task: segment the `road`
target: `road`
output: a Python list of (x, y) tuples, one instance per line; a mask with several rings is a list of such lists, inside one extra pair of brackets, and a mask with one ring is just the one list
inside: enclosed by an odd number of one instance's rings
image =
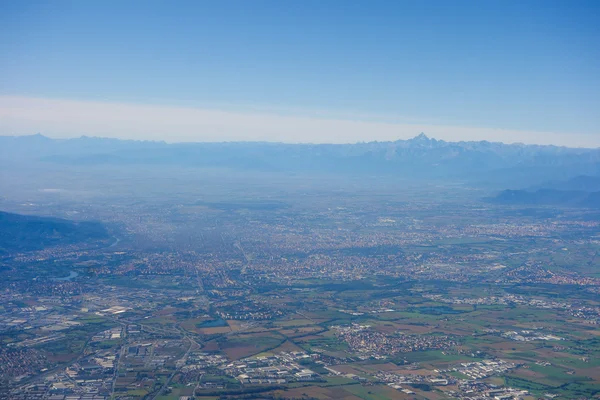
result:
[[(165, 383), (159, 390), (151, 399), (154, 400), (164, 392), (168, 387), (170, 383), (173, 378), (177, 373), (180, 369), (178, 367), (169, 377)], [(187, 358), (194, 345), (199, 346), (200, 346), (198, 343), (186, 335), (185, 338), (190, 341), (190, 345), (187, 350), (185, 354), (180, 358), (176, 364), (177, 364), (181, 361), (185, 361)]]

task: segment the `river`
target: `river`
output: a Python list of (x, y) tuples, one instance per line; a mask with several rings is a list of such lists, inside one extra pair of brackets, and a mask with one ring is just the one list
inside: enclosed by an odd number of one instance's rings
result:
[(52, 280), (57, 281), (69, 281), (79, 275), (78, 272), (72, 271), (70, 271), (69, 275), (65, 277), (57, 278), (51, 278)]

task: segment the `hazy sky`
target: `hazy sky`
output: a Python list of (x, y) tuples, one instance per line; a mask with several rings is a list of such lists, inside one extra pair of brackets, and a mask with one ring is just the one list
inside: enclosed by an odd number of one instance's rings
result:
[(465, 1), (329, 1), (325, 0), (255, 1), (34, 1), (0, 1), (0, 135), (40, 133), (58, 137), (87, 135), (175, 141), (230, 140), (274, 140), (292, 142), (348, 142), (405, 138), (421, 133), (448, 140), (479, 139), (600, 147), (600, 1), (511, 1), (507, 0)]

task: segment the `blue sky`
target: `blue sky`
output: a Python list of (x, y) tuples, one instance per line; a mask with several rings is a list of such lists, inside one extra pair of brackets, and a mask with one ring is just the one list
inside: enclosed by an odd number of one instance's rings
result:
[[(89, 135), (175, 140), (266, 140), (332, 142), (380, 140), (414, 136), (423, 128), (428, 134), (448, 139), (478, 139), (600, 146), (600, 1), (399, 1), (248, 1), (24, 1), (0, 1), (0, 134), (28, 134), (39, 132), (62, 137)], [(303, 126), (305, 130), (286, 128), (286, 122)], [(143, 119), (151, 111), (160, 122)], [(75, 107), (81, 115), (69, 115)]]

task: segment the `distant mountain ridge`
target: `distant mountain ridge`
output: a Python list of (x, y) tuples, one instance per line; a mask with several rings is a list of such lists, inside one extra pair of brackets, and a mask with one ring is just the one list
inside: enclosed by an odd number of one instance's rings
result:
[(98, 222), (79, 222), (56, 218), (25, 215), (4, 212), (0, 211), (0, 254), (22, 251), (37, 250), (52, 246), (73, 244), (93, 240), (109, 239), (109, 235), (104, 225)]
[(556, 181), (544, 183), (540, 185), (534, 187), (531, 189), (536, 189), (551, 188), (555, 190), (574, 191), (593, 192), (600, 191), (600, 176), (591, 176), (581, 175), (565, 181)]
[(567, 191), (548, 189), (540, 189), (533, 192), (522, 190), (505, 190), (492, 200), (493, 202), (499, 204), (526, 205), (535, 205), (571, 207), (600, 208), (600, 192)]
[(472, 142), (449, 142), (433, 139), (421, 134), (412, 139), (389, 142), (374, 142), (350, 144), (292, 144), (261, 142), (185, 143), (173, 143), (138, 141), (82, 137), (77, 139), (52, 139), (39, 135), (16, 137), (0, 137), (0, 161), (9, 162), (37, 161), (71, 165), (174, 165), (190, 167), (214, 167), (247, 170), (289, 172), (316, 172), (354, 174), (382, 174), (418, 178), (454, 178), (466, 180), (498, 180), (536, 182), (554, 179), (566, 179), (579, 175), (598, 175), (600, 171), (600, 149), (588, 149), (551, 146), (495, 143), (486, 141)]
[(527, 190), (505, 190), (501, 192), (495, 197), (487, 200), (497, 204), (514, 205), (534, 205), (551, 206), (574, 207), (580, 207), (600, 209), (600, 176), (577, 176), (573, 178), (565, 181), (549, 182)]

